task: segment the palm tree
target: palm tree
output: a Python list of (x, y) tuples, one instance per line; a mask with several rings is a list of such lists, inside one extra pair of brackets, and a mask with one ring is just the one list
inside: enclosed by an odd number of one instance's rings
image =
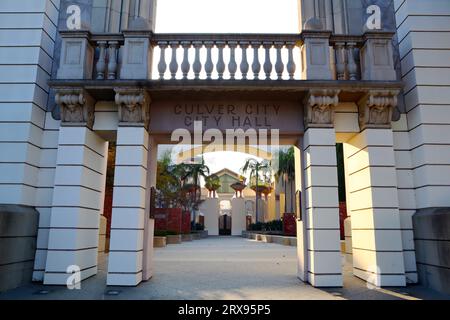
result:
[(183, 164), (181, 168), (184, 172), (184, 175), (182, 175), (182, 179), (185, 183), (188, 179), (192, 181), (193, 187), (192, 197), (193, 211), (193, 224), (195, 224), (196, 212), (201, 195), (201, 192), (197, 193), (198, 188), (199, 190), (200, 179), (202, 176), (205, 180), (210, 174), (209, 167), (205, 165), (203, 157), (201, 163)]
[(174, 204), (178, 196), (181, 185), (177, 171), (174, 169), (177, 167), (171, 164), (171, 159), (170, 152), (166, 152), (161, 159), (158, 160), (157, 165), (157, 178), (156, 187), (158, 191), (157, 195), (157, 199), (160, 207), (169, 207)]
[[(292, 200), (293, 202), (292, 185), (292, 180), (295, 179), (295, 157), (294, 148), (292, 147), (285, 151), (279, 151), (279, 166), (278, 170), (275, 175), (276, 180), (277, 184), (282, 176), (283, 178), (283, 183), (285, 192), (285, 196), (286, 198), (287, 193), (287, 184), (289, 180), (290, 182), (291, 191), (290, 198), (290, 206), (292, 211), (293, 205)], [(285, 198), (285, 213), (287, 212), (287, 199)]]
[(216, 175), (214, 174), (205, 178), (205, 187), (208, 191), (213, 193), (213, 198), (214, 196), (215, 198), (216, 192), (221, 186), (220, 178)]
[(257, 160), (252, 158), (248, 158), (250, 159), (247, 159), (245, 164), (241, 170), (243, 174), (248, 174), (246, 173), (250, 172), (250, 180), (251, 182), (253, 178), (257, 181), (255, 182), (256, 188), (256, 204), (255, 208), (256, 222), (258, 222), (258, 204), (259, 192), (258, 187), (260, 178), (260, 174), (266, 175), (264, 174), (271, 170), (271, 165), (270, 161), (266, 160), (264, 160), (260, 162)]

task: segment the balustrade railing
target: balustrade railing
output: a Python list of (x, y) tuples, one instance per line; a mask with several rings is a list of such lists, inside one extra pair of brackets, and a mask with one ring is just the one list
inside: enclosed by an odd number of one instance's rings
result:
[(357, 80), (361, 78), (360, 71), (361, 71), (360, 64), (359, 53), (361, 48), (364, 44), (363, 36), (353, 36), (335, 35), (331, 37), (330, 42), (331, 47), (334, 49), (335, 57), (335, 66), (336, 80)]
[[(331, 35), (325, 32), (296, 34), (155, 34), (148, 32), (137, 34), (128, 33), (112, 34), (91, 34), (87, 31), (73, 33), (65, 31), (61, 33), (63, 40), (62, 59), (58, 79), (87, 79), (104, 80), (127, 79), (130, 74), (138, 79), (171, 80), (312, 80), (328, 79), (353, 81), (358, 80), (392, 80), (393, 66), (391, 40), (393, 35), (385, 32), (374, 32), (359, 36)], [(316, 62), (323, 59), (329, 52), (332, 57), (328, 67), (322, 61), (317, 64), (317, 73), (310, 73)], [(148, 71), (141, 73), (134, 71), (123, 73), (123, 65), (134, 70), (141, 70), (140, 66)], [(330, 76), (319, 78), (327, 68)], [(322, 47), (319, 51), (316, 44), (320, 42)], [(309, 68), (307, 73), (300, 72), (305, 68)], [(375, 55), (379, 56), (379, 62), (375, 62)], [(384, 77), (385, 72), (389, 73), (388, 77)]]
[[(167, 79), (167, 71), (171, 80), (177, 79), (177, 75), (186, 80), (191, 75), (191, 79), (213, 79), (224, 80), (227, 73), (227, 79), (232, 80), (262, 79), (269, 80), (294, 79), (299, 61), (294, 60), (294, 50), (299, 44), (301, 39), (299, 35), (270, 35), (266, 36), (244, 35), (208, 35), (204, 34), (188, 35), (172, 35), (155, 35), (152, 42), (156, 51), (159, 50), (157, 66), (159, 80)], [(261, 78), (261, 69), (263, 73)]]
[(97, 80), (106, 80), (104, 79), (113, 80), (118, 79), (119, 69), (119, 55), (120, 49), (124, 44), (124, 40), (123, 35), (119, 34), (106, 34), (102, 35), (93, 35), (91, 39), (92, 44), (95, 49), (93, 77)]

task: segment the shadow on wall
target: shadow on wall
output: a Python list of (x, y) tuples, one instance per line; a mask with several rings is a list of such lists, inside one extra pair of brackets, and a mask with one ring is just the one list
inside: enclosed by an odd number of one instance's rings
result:
[(15, 288), (31, 282), (32, 278), (36, 248), (37, 233), (39, 217), (39, 213), (33, 208), (24, 206), (12, 205), (0, 205), (0, 292)]
[(450, 294), (450, 208), (429, 208), (418, 210), (413, 217), (413, 222), (417, 268), (420, 283), (435, 290), (443, 293)]

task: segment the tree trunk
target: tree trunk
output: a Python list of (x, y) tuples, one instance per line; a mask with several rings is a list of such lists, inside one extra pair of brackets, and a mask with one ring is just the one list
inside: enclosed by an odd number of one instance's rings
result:
[(285, 196), (284, 203), (284, 213), (287, 213), (287, 183), (286, 176), (284, 176), (284, 192)]
[(291, 212), (294, 213), (294, 205), (293, 201), (295, 194), (294, 196), (293, 189), (293, 182), (291, 179), (290, 184), (291, 193), (290, 198), (291, 208)]

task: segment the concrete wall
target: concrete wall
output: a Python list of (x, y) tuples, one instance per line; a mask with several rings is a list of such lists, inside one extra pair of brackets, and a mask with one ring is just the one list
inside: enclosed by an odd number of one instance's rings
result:
[(30, 282), (33, 270), (33, 266), (36, 247), (36, 241), (39, 213), (34, 209), (30, 207), (11, 205), (0, 205), (0, 292), (8, 290)]
[(243, 231), (247, 230), (246, 229), (246, 222), (245, 203), (245, 199), (243, 198), (234, 198), (231, 200), (232, 206), (232, 217), (231, 215), (232, 221), (231, 219), (232, 223), (231, 231), (233, 236), (241, 236)]
[(445, 293), (450, 294), (450, 208), (431, 208), (419, 210), (414, 216), (413, 220), (417, 258), (418, 271), (420, 282), (424, 285)]
[(204, 215), (205, 230), (207, 230), (209, 235), (214, 236), (219, 235), (219, 211), (220, 207), (218, 198), (208, 198), (201, 204), (199, 209)]
[[(412, 217), (415, 211), (433, 207), (450, 207), (450, 144), (449, 139), (450, 131), (450, 2), (446, 0), (432, 0), (428, 1), (412, 0), (395, 0), (395, 5), (402, 73), (402, 78), (405, 84), (405, 96), (406, 112), (394, 129), (394, 134), (396, 154), (397, 176), (399, 187), (400, 210), (402, 219), (403, 239), (406, 253), (405, 266), (407, 272), (415, 267), (414, 256), (411, 250), (414, 246), (413, 236), (416, 238), (416, 245), (422, 242), (417, 242), (419, 225), (426, 222), (427, 216), (422, 217), (416, 221), (413, 234)], [(432, 283), (428, 277), (434, 278), (438, 269), (430, 270), (427, 277), (422, 271), (431, 262), (420, 252), (424, 247), (419, 247), (417, 255), (417, 264), (420, 275), (419, 282)], [(437, 249), (441, 243), (432, 234), (428, 234), (429, 238), (428, 244)]]
[(53, 55), (57, 30), (59, 10), (59, 0), (26, 0), (20, 1), (6, 0), (0, 2), (0, 74), (0, 147), (0, 203), (33, 206), (40, 212), (35, 271), (35, 279), (42, 280), (47, 244), (55, 167), (59, 123), (53, 119), (47, 111), (47, 105), (49, 89), (47, 83), (53, 68)]

